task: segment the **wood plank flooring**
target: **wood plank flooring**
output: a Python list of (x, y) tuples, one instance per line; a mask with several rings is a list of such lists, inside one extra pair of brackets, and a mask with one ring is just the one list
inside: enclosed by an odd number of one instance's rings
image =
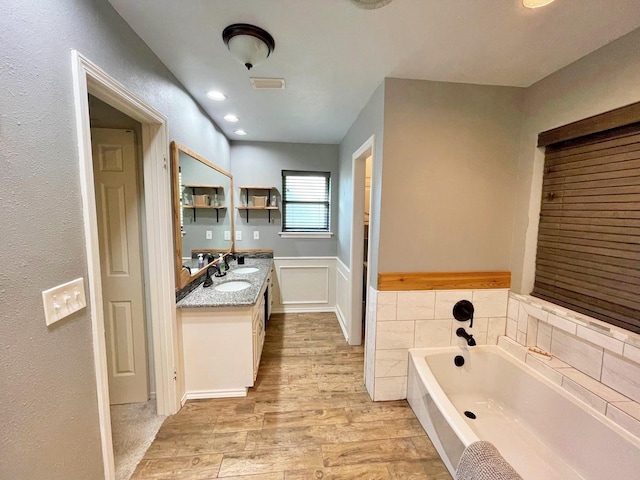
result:
[(363, 347), (347, 346), (334, 314), (274, 314), (269, 322), (256, 386), (243, 398), (189, 401), (178, 414), (167, 419), (131, 478), (135, 480), (152, 479), (199, 480), (221, 478), (229, 480), (299, 480), (450, 479), (448, 472), (406, 401), (372, 403), (363, 385)]

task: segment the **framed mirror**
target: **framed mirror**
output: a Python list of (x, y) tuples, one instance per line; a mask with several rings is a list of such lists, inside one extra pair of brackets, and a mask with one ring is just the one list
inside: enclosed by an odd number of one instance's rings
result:
[[(176, 275), (176, 288), (180, 289), (205, 272), (209, 263), (208, 259), (217, 257), (219, 253), (227, 253), (233, 251), (233, 180), (231, 174), (184, 146), (172, 141), (171, 149), (175, 269)], [(199, 266), (198, 253), (203, 253), (203, 266)]]

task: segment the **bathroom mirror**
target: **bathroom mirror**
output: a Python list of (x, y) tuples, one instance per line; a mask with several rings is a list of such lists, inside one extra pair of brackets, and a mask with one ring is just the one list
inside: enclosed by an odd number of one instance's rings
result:
[(231, 174), (184, 146), (172, 141), (171, 148), (175, 268), (176, 274), (176, 289), (182, 288), (197, 277), (205, 273), (208, 263), (204, 254), (204, 267), (198, 268), (198, 257), (194, 257), (194, 252), (202, 252), (214, 254), (232, 252), (233, 246), (233, 182)]

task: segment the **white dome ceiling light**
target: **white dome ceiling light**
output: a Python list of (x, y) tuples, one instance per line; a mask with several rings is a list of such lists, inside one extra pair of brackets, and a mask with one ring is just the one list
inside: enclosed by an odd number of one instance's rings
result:
[(272, 53), (275, 48), (275, 43), (273, 37), (266, 31), (258, 27), (247, 24), (233, 24), (225, 28), (222, 35), (224, 43), (235, 57), (249, 70), (263, 61)]
[(542, 7), (547, 5), (553, 2), (555, 0), (523, 0), (522, 2), (524, 7), (532, 9)]
[(380, 8), (386, 5), (393, 0), (351, 0), (352, 3), (358, 7), (364, 9), (375, 9)]

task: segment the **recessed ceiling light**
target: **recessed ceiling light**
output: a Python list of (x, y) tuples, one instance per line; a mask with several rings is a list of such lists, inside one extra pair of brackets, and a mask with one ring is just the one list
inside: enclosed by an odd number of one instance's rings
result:
[(238, 116), (237, 116), (234, 114), (228, 114), (223, 117), (226, 121), (234, 123), (238, 122), (239, 120)]
[(545, 6), (553, 2), (555, 0), (523, 0), (523, 3), (522, 1), (524, 7), (533, 9)]
[(207, 97), (215, 101), (223, 101), (227, 99), (227, 96), (222, 93), (222, 92), (213, 90), (206, 93)]
[(244, 136), (248, 134), (245, 130), (241, 129), (238, 129), (234, 131), (235, 134), (240, 136)]

